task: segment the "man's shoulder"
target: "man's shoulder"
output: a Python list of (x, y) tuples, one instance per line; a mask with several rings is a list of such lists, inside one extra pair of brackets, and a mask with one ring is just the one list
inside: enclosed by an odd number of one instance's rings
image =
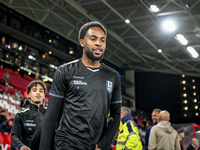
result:
[(103, 68), (103, 69), (110, 73), (117, 75), (119, 75), (119, 73), (117, 72), (118, 71), (109, 66), (103, 63), (102, 62)]
[(156, 125), (152, 125), (148, 127), (147, 130), (148, 131), (150, 131), (153, 126), (154, 126)]
[(59, 68), (66, 68), (72, 66), (74, 66), (79, 63), (80, 59), (76, 59), (78, 60), (70, 61), (72, 62), (65, 63), (59, 66)]
[(24, 114), (29, 112), (30, 110), (30, 108), (25, 108), (25, 109), (18, 112), (17, 114)]
[(77, 65), (80, 63), (80, 59), (78, 59), (67, 63), (65, 63), (59, 66), (56, 71), (60, 72), (62, 74), (66, 74), (64, 73), (71, 71), (69, 70), (73, 70), (73, 68), (75, 68), (80, 65)]

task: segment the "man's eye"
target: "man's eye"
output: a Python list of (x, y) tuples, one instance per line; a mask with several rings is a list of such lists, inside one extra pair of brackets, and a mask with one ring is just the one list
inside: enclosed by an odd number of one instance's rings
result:
[(90, 40), (94, 41), (96, 39), (93, 38)]
[(105, 42), (105, 40), (100, 40), (103, 42)]

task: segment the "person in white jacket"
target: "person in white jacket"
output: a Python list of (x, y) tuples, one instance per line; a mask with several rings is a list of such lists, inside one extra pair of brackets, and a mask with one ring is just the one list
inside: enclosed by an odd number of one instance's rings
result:
[(180, 147), (179, 139), (178, 138), (178, 134), (176, 130), (174, 130), (169, 121), (170, 119), (170, 115), (168, 111), (164, 110), (159, 113), (158, 119), (159, 123), (156, 125), (152, 127), (150, 136), (148, 146), (148, 150), (181, 150)]

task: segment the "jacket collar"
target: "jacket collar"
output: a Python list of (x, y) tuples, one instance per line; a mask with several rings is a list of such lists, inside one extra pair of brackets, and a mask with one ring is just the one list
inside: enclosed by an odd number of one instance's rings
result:
[(123, 117), (121, 120), (123, 124), (129, 120), (133, 120), (131, 115), (126, 115), (128, 116)]
[(33, 110), (38, 110), (36, 111), (43, 109), (44, 109), (43, 105), (41, 105), (40, 104), (39, 109), (37, 105), (31, 104), (30, 105), (30, 109)]

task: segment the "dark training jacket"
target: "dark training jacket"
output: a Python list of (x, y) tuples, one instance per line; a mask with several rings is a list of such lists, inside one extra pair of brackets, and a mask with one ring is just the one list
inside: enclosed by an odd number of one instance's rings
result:
[(33, 104), (30, 104), (30, 108), (28, 108), (16, 114), (11, 131), (11, 140), (12, 144), (15, 148), (19, 150), (21, 147), (26, 145), (27, 146), (32, 150), (38, 150), (39, 148), (40, 137), (44, 116), (46, 112), (47, 108), (42, 106), (41, 104), (39, 108), (35, 105)]
[(11, 131), (11, 127), (9, 127), (8, 121), (6, 121), (0, 125), (0, 132), (5, 133), (3, 132), (8, 132), (9, 135)]

